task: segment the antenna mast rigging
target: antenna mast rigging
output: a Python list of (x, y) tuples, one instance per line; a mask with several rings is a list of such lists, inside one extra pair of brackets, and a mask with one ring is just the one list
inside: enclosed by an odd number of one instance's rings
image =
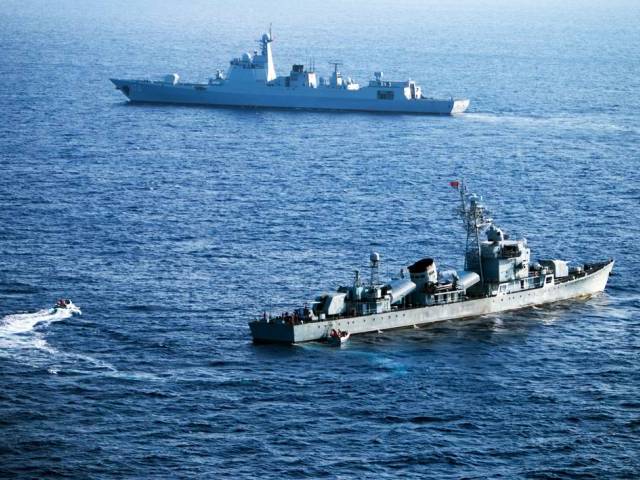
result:
[(482, 203), (482, 198), (474, 194), (468, 194), (465, 183), (456, 181), (449, 184), (458, 190), (460, 195), (461, 205), (459, 209), (459, 214), (463, 221), (466, 232), (465, 261), (465, 270), (473, 270), (477, 265), (477, 270), (480, 275), (481, 281), (484, 285), (484, 274), (482, 264), (480, 234), (482, 232), (491, 225), (493, 220), (489, 217), (489, 213)]

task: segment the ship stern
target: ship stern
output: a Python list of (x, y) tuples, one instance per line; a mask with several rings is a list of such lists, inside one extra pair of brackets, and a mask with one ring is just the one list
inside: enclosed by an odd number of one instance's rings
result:
[(455, 114), (464, 113), (468, 108), (470, 104), (470, 100), (468, 99), (457, 99), (453, 101), (453, 103), (450, 114)]
[(254, 343), (284, 343), (291, 344), (295, 342), (294, 326), (288, 323), (273, 321), (256, 321), (249, 322), (249, 325)]

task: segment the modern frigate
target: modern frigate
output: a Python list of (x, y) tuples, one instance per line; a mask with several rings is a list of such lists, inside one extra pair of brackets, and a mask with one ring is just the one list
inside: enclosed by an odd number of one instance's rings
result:
[(469, 99), (440, 99), (426, 97), (414, 80), (390, 81), (383, 79), (383, 72), (374, 72), (374, 79), (366, 86), (361, 86), (349, 77), (343, 76), (339, 70), (340, 62), (333, 62), (334, 69), (329, 78), (319, 77), (311, 65), (307, 68), (301, 64), (294, 65), (288, 76), (277, 76), (273, 58), (271, 45), (273, 38), (270, 32), (262, 35), (259, 44), (260, 50), (232, 59), (226, 75), (221, 69), (206, 83), (182, 83), (178, 74), (171, 74), (158, 81), (144, 80), (110, 79), (117, 88), (133, 102), (211, 105), (220, 106), (337, 110), (426, 114), (452, 114), (465, 112), (469, 105)]
[(439, 274), (433, 258), (423, 258), (408, 266), (408, 275), (402, 269), (398, 278), (382, 283), (378, 275), (380, 256), (375, 252), (370, 255), (371, 277), (365, 281), (357, 270), (352, 285), (339, 287), (336, 292), (319, 296), (312, 303), (274, 317), (266, 313), (249, 324), (254, 341), (293, 343), (328, 339), (332, 330), (357, 334), (426, 324), (511, 310), (592, 295), (604, 290), (614, 264), (613, 260), (577, 265), (558, 259), (549, 259), (532, 262), (526, 239), (512, 240), (489, 217), (481, 198), (474, 194), (469, 194), (461, 182), (450, 182), (460, 193), (460, 214), (466, 230), (465, 268), (462, 272), (451, 271)]

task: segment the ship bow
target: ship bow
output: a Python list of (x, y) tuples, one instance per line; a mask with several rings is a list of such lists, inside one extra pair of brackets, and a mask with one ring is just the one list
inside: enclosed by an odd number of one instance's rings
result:
[(130, 98), (130, 87), (129, 82), (125, 80), (115, 79), (114, 80), (113, 78), (109, 80), (115, 85), (116, 89), (121, 91), (127, 98)]

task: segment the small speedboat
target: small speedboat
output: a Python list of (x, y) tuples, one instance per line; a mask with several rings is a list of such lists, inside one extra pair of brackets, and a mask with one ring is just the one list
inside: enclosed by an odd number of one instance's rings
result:
[(350, 333), (347, 331), (343, 331), (339, 329), (332, 329), (327, 339), (328, 343), (333, 346), (339, 346), (347, 342), (350, 337)]
[(70, 312), (72, 314), (76, 314), (80, 315), (82, 313), (79, 307), (74, 304), (70, 299), (59, 299), (55, 304), (50, 310), (50, 313), (56, 313), (62, 311)]

